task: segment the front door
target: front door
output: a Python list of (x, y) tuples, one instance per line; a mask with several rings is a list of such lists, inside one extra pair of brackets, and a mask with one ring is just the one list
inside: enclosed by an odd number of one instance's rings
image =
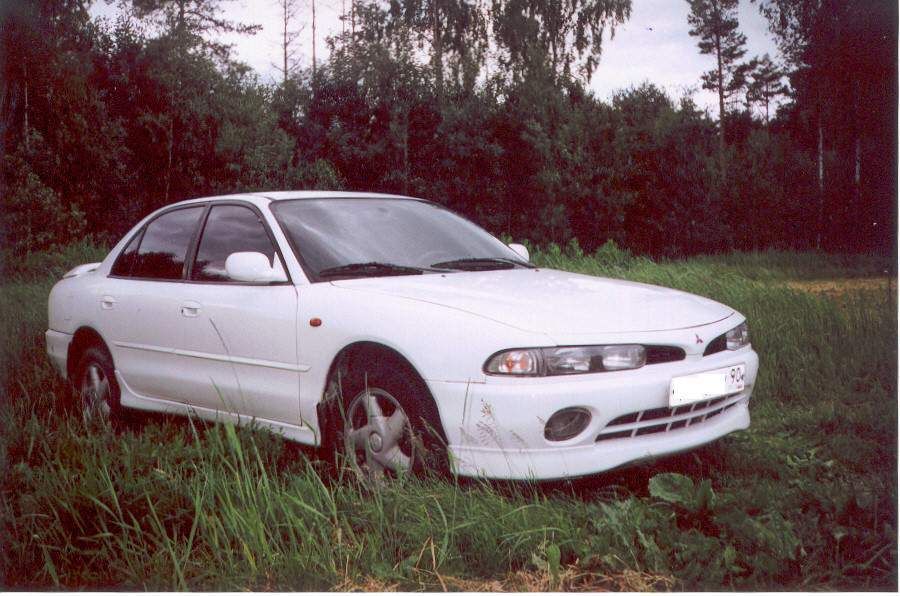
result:
[(188, 271), (188, 281), (182, 285), (180, 317), (184, 332), (177, 352), (182, 368), (191, 372), (186, 380), (191, 404), (203, 408), (300, 426), (299, 393), (300, 372), (298, 365), (296, 326), (298, 299), (296, 289), (290, 282), (255, 284), (231, 281), (225, 272), (225, 259), (234, 252), (258, 252), (266, 255), (274, 266), (283, 268), (283, 263), (265, 223), (257, 212), (246, 204), (227, 203), (212, 205), (205, 220), (196, 251), (196, 256)]

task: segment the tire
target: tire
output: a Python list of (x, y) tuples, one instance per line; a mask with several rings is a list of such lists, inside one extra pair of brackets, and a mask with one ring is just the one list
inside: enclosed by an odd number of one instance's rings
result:
[(91, 346), (85, 350), (78, 362), (74, 382), (75, 396), (74, 405), (82, 417), (88, 422), (110, 423), (121, 418), (122, 410), (120, 402), (120, 390), (116, 380), (112, 358), (105, 348), (98, 346)]
[(334, 426), (336, 433), (334, 446), (351, 468), (369, 478), (394, 477), (409, 473), (421, 476), (433, 475), (443, 477), (449, 474), (445, 436), (435, 404), (427, 388), (409, 368), (390, 357), (378, 357), (366, 360), (364, 366), (357, 367), (365, 370), (341, 382), (341, 410)]

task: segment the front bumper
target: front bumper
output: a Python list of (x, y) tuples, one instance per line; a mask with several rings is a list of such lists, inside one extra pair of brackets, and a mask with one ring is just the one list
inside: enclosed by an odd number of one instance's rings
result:
[(45, 334), (47, 354), (54, 368), (63, 378), (67, 378), (67, 365), (68, 351), (73, 335), (52, 330), (47, 330)]
[[(429, 382), (440, 412), (455, 473), (461, 475), (493, 478), (546, 480), (595, 474), (632, 462), (684, 451), (715, 440), (731, 432), (750, 427), (749, 402), (758, 372), (758, 355), (748, 347), (734, 352), (723, 352), (706, 357), (691, 355), (679, 362), (649, 365), (637, 370), (568, 377), (520, 379), (490, 377), (483, 383)], [(746, 364), (745, 390), (715, 403), (698, 404), (695, 412), (667, 411), (669, 387), (672, 377), (707, 371), (737, 364)], [(591, 423), (574, 439), (558, 442), (548, 441), (543, 434), (546, 422), (554, 412), (567, 407), (582, 407), (591, 412)], [(653, 411), (655, 419), (621, 424), (622, 416)]]

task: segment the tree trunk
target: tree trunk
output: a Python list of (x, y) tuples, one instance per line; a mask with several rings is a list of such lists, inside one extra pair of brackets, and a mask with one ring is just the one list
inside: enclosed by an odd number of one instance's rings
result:
[(185, 23), (185, 14), (186, 10), (185, 5), (185, 0), (179, 0), (178, 5), (178, 15), (176, 25), (176, 36), (179, 40), (179, 42), (182, 41), (184, 32), (186, 28)]
[(27, 63), (23, 62), (23, 69), (24, 75), (23, 79), (24, 87), (24, 140), (26, 152), (30, 152), (30, 141), (29, 118), (29, 85)]
[(174, 120), (170, 114), (169, 119), (169, 124), (167, 134), (167, 163), (164, 181), (164, 198), (165, 204), (170, 204), (171, 175), (173, 163), (174, 141)]
[(725, 119), (726, 115), (725, 108), (725, 102), (724, 79), (721, 43), (721, 37), (717, 32), (716, 37), (716, 50), (718, 94), (720, 113), (720, 148), (722, 156), (724, 157), (725, 143)]
[(556, 39), (552, 37), (551, 42), (551, 67), (552, 75), (555, 77), (557, 73), (558, 53), (556, 43)]
[(721, 40), (718, 34), (716, 36), (716, 47), (718, 94), (720, 112), (719, 113), (719, 166), (721, 173), (719, 180), (719, 184), (720, 188), (724, 188), (725, 183), (726, 163), (726, 159), (725, 120), (726, 116), (725, 107), (724, 80), (723, 67), (721, 53)]
[(313, 82), (315, 82), (316, 76), (316, 70), (317, 66), (316, 61), (316, 0), (311, 0), (312, 24), (312, 72)]
[(288, 22), (289, 18), (288, 11), (288, 6), (289, 0), (282, 0), (283, 16), (283, 38), (282, 42), (283, 48), (283, 83), (286, 84), (288, 77)]
[(816, 248), (821, 250), (821, 242), (824, 223), (825, 207), (824, 164), (824, 134), (821, 113), (818, 115), (817, 136), (818, 186), (819, 195), (818, 216), (816, 242)]
[(439, 105), (443, 97), (443, 67), (442, 44), (442, 35), (438, 10), (436, 0), (431, 0), (432, 39), (432, 58), (435, 81), (435, 90)]
[(405, 107), (404, 111), (403, 132), (403, 194), (408, 196), (409, 192), (409, 108)]
[(860, 126), (859, 89), (859, 81), (855, 80), (853, 88), (854, 92), (854, 186), (854, 204), (853, 209), (859, 215), (862, 207), (861, 198), (861, 166), (862, 154)]

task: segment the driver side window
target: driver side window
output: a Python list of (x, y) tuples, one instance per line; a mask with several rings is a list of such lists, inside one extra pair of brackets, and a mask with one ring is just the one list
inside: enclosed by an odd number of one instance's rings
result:
[(252, 209), (238, 205), (216, 205), (211, 208), (204, 227), (191, 272), (191, 279), (198, 281), (231, 282), (225, 270), (225, 262), (228, 256), (236, 252), (256, 252), (264, 254), (268, 258), (271, 265), (283, 268), (274, 246), (260, 217)]

